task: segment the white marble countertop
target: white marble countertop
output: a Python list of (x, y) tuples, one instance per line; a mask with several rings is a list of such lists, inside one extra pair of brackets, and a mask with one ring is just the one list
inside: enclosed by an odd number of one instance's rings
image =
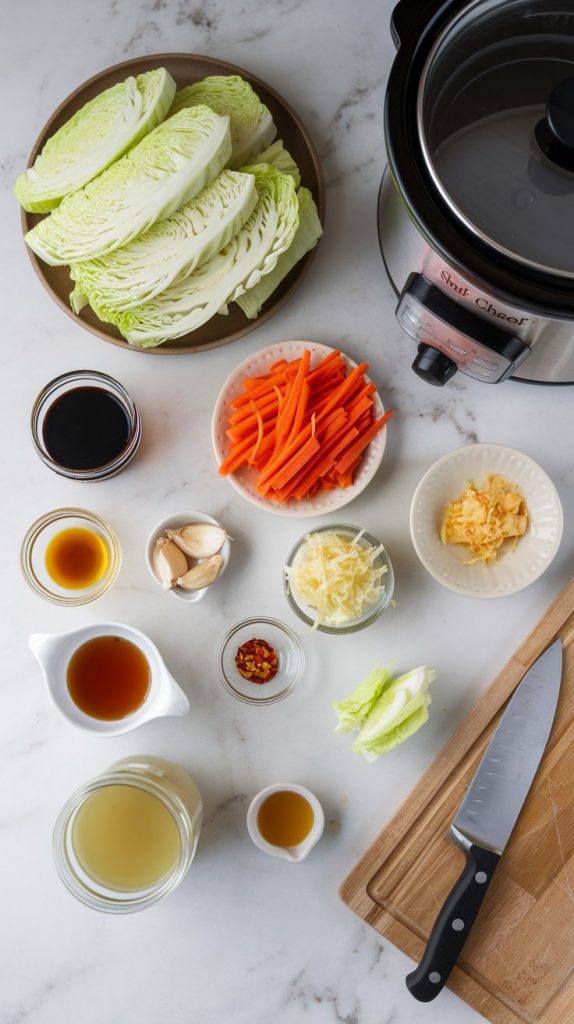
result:
[[(430, 1007), (414, 1003), (403, 985), (410, 961), (351, 914), (337, 899), (337, 886), (570, 574), (574, 544), (574, 476), (571, 456), (572, 396), (569, 389), (538, 389), (510, 383), (489, 390), (460, 376), (440, 393), (418, 381), (409, 368), (413, 350), (393, 320), (394, 303), (377, 247), (375, 204), (384, 158), (381, 105), (393, 50), (388, 29), (391, 0), (274, 0), (142, 0), (138, 4), (117, 0), (18, 0), (3, 11), (1, 213), (3, 440), (2, 591), (3, 662), (0, 683), (0, 852), (4, 890), (0, 935), (0, 1021), (4, 1024), (51, 1024), (78, 1019), (84, 1024), (190, 1024), (299, 1024), (413, 1024), (420, 1021), (469, 1024), (481, 1019), (447, 991)], [(77, 327), (52, 303), (33, 274), (21, 238), (18, 210), (9, 190), (43, 122), (66, 94), (99, 69), (132, 56), (163, 51), (194, 51), (237, 62), (269, 82), (296, 108), (315, 136), (327, 179), (328, 223), (317, 261), (293, 301), (269, 324), (232, 346), (189, 357), (148, 358), (104, 344)], [(241, 706), (222, 691), (213, 666), (217, 639), (233, 622), (249, 613), (269, 612), (297, 626), (281, 592), (281, 562), (303, 524), (253, 510), (214, 472), (209, 416), (220, 385), (239, 360), (273, 341), (301, 337), (342, 346), (354, 357), (367, 357), (384, 398), (396, 411), (383, 464), (373, 484), (343, 515), (383, 538), (396, 568), (398, 605), (368, 630), (353, 637), (303, 636), (309, 671), (295, 695), (268, 710)], [(491, 602), (467, 600), (440, 588), (422, 569), (410, 543), (407, 518), (411, 494), (423, 471), (446, 450), (475, 440), (504, 442), (525, 450), (547, 469), (560, 491), (566, 513), (565, 536), (557, 559), (543, 578), (518, 596)], [(95, 914), (74, 901), (57, 879), (49, 846), (53, 821), (70, 792), (126, 753), (166, 754), (192, 772), (204, 794), (205, 822), (197, 857), (184, 884), (169, 899), (142, 914), (118, 918)], [(191, 713), (184, 719), (155, 721), (120, 739), (98, 740), (70, 728), (51, 707), (26, 641), (30, 631), (58, 631), (113, 617), (148, 631), (190, 697)], [(30, 407), (40, 387), (58, 373), (84, 366), (107, 371), (127, 385), (142, 413), (145, 437), (137, 459), (123, 475), (100, 486), (68, 482), (50, 473), (35, 456), (27, 430)], [(45, 604), (28, 590), (18, 571), (18, 544), (29, 523), (44, 511), (69, 504), (89, 507), (109, 520), (120, 536), (124, 557), (120, 579), (106, 597), (84, 608), (65, 610)], [(377, 662), (391, 660), (404, 669), (425, 661), (438, 669), (430, 721), (416, 738), (372, 766), (350, 752), (348, 738), (335, 736), (331, 700), (349, 691)], [(201, 604), (189, 607), (162, 596), (151, 582), (143, 560), (144, 538), (159, 516), (185, 506), (202, 508), (221, 519), (236, 539), (226, 579)], [(304, 783), (321, 798), (330, 827), (310, 858), (299, 866), (266, 857), (252, 846), (244, 827), (248, 800), (263, 785), (284, 779)]]

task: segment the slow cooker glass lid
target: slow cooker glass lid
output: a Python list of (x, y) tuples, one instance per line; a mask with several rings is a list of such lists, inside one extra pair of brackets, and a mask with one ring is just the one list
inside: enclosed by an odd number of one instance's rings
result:
[(433, 188), (438, 190), (458, 220), (485, 242), (511, 258), (536, 269), (567, 277), (574, 276), (574, 8), (571, 1), (556, 5), (556, 0), (473, 0), (448, 23), (433, 45), (420, 77), (417, 106), (418, 134)]

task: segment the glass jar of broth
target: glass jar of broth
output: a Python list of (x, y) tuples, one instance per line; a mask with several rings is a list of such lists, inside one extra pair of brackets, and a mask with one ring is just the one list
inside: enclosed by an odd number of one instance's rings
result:
[(202, 803), (199, 791), (192, 778), (179, 766), (155, 756), (138, 755), (121, 759), (100, 775), (77, 790), (63, 808), (56, 822), (53, 838), (53, 849), (56, 867), (62, 881), (74, 896), (92, 909), (110, 913), (129, 913), (144, 909), (170, 893), (184, 878), (194, 857), (201, 827)]

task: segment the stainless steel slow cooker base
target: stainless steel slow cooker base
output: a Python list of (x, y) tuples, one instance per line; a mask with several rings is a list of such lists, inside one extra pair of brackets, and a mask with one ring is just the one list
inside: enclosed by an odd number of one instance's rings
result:
[(507, 331), (509, 339), (517, 338), (528, 346), (524, 360), (509, 373), (513, 379), (537, 384), (574, 384), (574, 322), (538, 316), (530, 310), (511, 306), (463, 270), (448, 263), (433, 250), (415, 226), (387, 168), (381, 183), (378, 205), (379, 241), (387, 273), (398, 298), (397, 316), (407, 334), (417, 343), (423, 342), (444, 353), (462, 372), (490, 383), (505, 378), (508, 368), (502, 359), (489, 352), (488, 330), (481, 341), (429, 311), (409, 289), (414, 274), (454, 302), (463, 313), (471, 311), (479, 336), (485, 334), (484, 325), (491, 325), (493, 337)]

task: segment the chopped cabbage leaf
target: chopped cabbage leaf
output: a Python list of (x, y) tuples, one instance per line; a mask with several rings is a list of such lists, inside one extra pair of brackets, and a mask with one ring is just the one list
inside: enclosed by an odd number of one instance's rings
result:
[(272, 270), (280, 256), (291, 244), (298, 225), (298, 205), (293, 178), (281, 174), (269, 165), (255, 165), (241, 170), (254, 175), (258, 199), (251, 215), (243, 227), (218, 254), (197, 268), (192, 274), (173, 284), (153, 299), (135, 309), (111, 318), (129, 343), (143, 347), (155, 346), (196, 329)]
[(282, 140), (278, 139), (262, 152), (257, 154), (256, 163), (269, 163), (282, 173), (291, 175), (294, 179), (296, 187), (299, 188), (301, 178), (298, 167), (291, 155), (285, 148)]
[(389, 751), (415, 733), (428, 719), (428, 706), (431, 702), (429, 689), (437, 674), (427, 666), (421, 666), (393, 680), (386, 686), (371, 708), (364, 723), (361, 728), (352, 748), (355, 752), (363, 754), (368, 761), (373, 761), (379, 756)]
[(299, 206), (299, 225), (291, 245), (279, 258), (273, 271), (267, 275), (257, 284), (237, 299), (237, 303), (250, 320), (256, 317), (264, 304), (282, 281), (305, 254), (315, 247), (322, 234), (322, 228), (317, 209), (310, 191), (305, 188), (299, 188), (297, 195)]
[(77, 313), (80, 301), (88, 301), (100, 319), (109, 321), (113, 315), (127, 311), (151, 300), (173, 283), (186, 277), (199, 265), (210, 259), (234, 237), (252, 213), (258, 198), (253, 175), (225, 170), (195, 197), (169, 217), (162, 220), (128, 244), (103, 257), (71, 265), (71, 277), (77, 283), (72, 300)]
[(450, 502), (445, 511), (441, 527), (441, 540), (443, 544), (462, 544), (472, 557), (464, 564), (473, 564), (482, 560), (487, 566), (496, 562), (499, 550), (506, 540), (512, 540), (514, 545), (526, 531), (528, 523), (528, 512), (524, 498), (514, 483), (500, 475), (490, 475), (478, 485), (467, 482), (465, 491), (460, 497)]
[(81, 188), (112, 164), (165, 118), (174, 96), (176, 87), (174, 80), (165, 68), (158, 68), (116, 84), (90, 100), (49, 138), (32, 166), (20, 175), (14, 185), (15, 197), (28, 212), (45, 213), (58, 206), (65, 196)]
[(249, 83), (239, 76), (210, 76), (177, 92), (171, 109), (171, 113), (200, 104), (205, 104), (217, 113), (230, 115), (232, 151), (228, 166), (235, 170), (257, 157), (257, 162), (265, 162), (257, 155), (272, 142), (277, 132), (270, 111), (261, 101)]
[(361, 744), (357, 738), (352, 749), (361, 754), (369, 763), (373, 763), (380, 756), (384, 755), (409, 738), (425, 724), (429, 717), (427, 705), (422, 703), (418, 708), (391, 730), (370, 744)]
[(204, 105), (182, 111), (160, 124), (124, 156), (82, 189), (66, 197), (59, 207), (26, 234), (26, 243), (50, 265), (71, 264), (103, 256), (125, 245), (160, 220), (169, 216), (204, 188), (219, 172), (228, 160), (231, 147), (228, 117), (221, 117)]
[(379, 599), (382, 586), (381, 579), (387, 571), (386, 565), (375, 566), (375, 562), (384, 549), (382, 545), (375, 547), (361, 542), (362, 530), (352, 540), (334, 530), (310, 534), (300, 548), (291, 566), (285, 569), (295, 599), (309, 606), (315, 614), (314, 629), (320, 624), (332, 626), (342, 625), (360, 617), (367, 608)]
[(335, 729), (336, 733), (348, 733), (356, 728), (360, 728), (366, 720), (373, 706), (385, 688), (391, 681), (390, 670), (386, 667), (376, 667), (367, 678), (360, 683), (349, 697), (339, 702), (331, 702), (339, 718), (339, 723)]

